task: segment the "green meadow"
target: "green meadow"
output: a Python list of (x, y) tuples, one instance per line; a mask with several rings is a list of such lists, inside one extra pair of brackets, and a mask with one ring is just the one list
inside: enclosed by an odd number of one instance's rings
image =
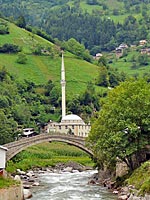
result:
[(50, 143), (46, 142), (48, 143), (43, 143), (33, 146), (30, 147), (18, 154), (12, 160), (8, 162), (7, 167), (7, 171), (12, 173), (13, 172), (18, 168), (24, 170), (33, 169), (31, 168), (38, 167), (43, 167), (54, 166), (58, 163), (66, 163), (70, 161), (77, 162), (85, 166), (94, 166), (93, 162), (88, 154), (76, 147), (69, 145), (65, 143), (57, 142), (52, 142)]
[(5, 188), (7, 188), (13, 185), (19, 184), (17, 182), (10, 178), (6, 178), (0, 177), (0, 189)]
[[(40, 45), (44, 47), (51, 47), (53, 44), (46, 40), (36, 35), (18, 27), (12, 23), (8, 22), (10, 34), (4, 35), (0, 35), (0, 46), (7, 43), (11, 44), (15, 44), (22, 48), (22, 52), (26, 54), (27, 61), (26, 64), (20, 64), (16, 62), (18, 55), (16, 54), (8, 54), (0, 53), (0, 68), (4, 67), (20, 81), (22, 81), (25, 79), (33, 82), (36, 84), (45, 84), (48, 80), (52, 80), (54, 83), (60, 87), (60, 79), (61, 61), (61, 57), (57, 56), (51, 57), (47, 55), (36, 55), (32, 54), (32, 49), (36, 45)], [(68, 95), (78, 94), (83, 91), (84, 91), (86, 87), (88, 82), (91, 81), (94, 83), (94, 81), (98, 74), (98, 67), (95, 65), (87, 62), (76, 57), (68, 52), (64, 52), (64, 59), (66, 71), (67, 87), (66, 85)]]

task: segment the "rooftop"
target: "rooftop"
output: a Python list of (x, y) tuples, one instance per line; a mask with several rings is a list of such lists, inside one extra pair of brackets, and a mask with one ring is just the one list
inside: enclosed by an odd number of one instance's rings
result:
[(84, 122), (79, 116), (74, 114), (69, 114), (71, 115), (67, 115), (63, 117), (61, 121), (62, 123), (65, 122), (70, 122), (68, 121), (72, 122), (75, 122), (84, 123)]

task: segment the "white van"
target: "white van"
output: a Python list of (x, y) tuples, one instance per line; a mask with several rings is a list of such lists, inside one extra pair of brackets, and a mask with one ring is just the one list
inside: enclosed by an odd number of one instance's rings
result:
[(35, 133), (34, 128), (25, 128), (24, 130), (23, 128), (23, 132), (22, 136), (25, 137), (31, 137), (35, 135)]

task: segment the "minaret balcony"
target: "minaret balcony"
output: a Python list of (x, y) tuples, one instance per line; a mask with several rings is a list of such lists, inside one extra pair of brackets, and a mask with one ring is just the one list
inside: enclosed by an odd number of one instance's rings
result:
[(62, 86), (66, 85), (66, 81), (65, 80), (61, 80), (61, 84)]

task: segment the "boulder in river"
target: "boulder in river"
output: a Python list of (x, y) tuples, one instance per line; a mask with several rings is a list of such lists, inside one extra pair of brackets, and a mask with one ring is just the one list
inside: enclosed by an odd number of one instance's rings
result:
[(28, 189), (23, 189), (24, 197), (24, 199), (28, 199), (32, 197), (32, 194), (30, 190)]

